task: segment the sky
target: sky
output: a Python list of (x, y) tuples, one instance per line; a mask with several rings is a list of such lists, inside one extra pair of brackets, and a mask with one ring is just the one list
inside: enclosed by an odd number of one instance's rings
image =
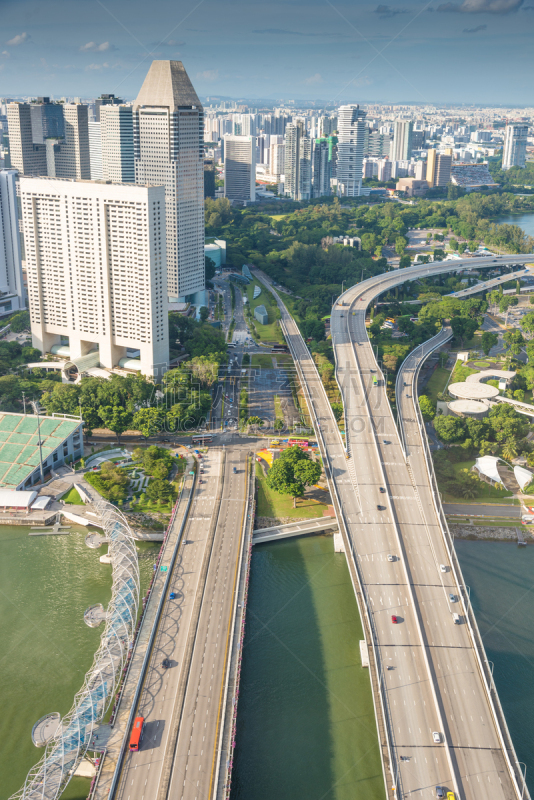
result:
[(182, 61), (200, 97), (329, 103), (350, 102), (418, 103), (534, 106), (532, 73), (533, 61), (534, 0), (392, 0), (391, 4), (351, 0), (97, 0), (0, 0), (0, 97), (49, 95), (91, 98), (110, 92), (127, 100), (134, 100), (153, 59), (173, 59)]

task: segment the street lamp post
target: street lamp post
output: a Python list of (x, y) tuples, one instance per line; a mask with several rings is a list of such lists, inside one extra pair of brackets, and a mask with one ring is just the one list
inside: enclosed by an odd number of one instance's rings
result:
[(39, 455), (39, 463), (40, 469), (41, 483), (44, 483), (44, 475), (42, 453), (42, 443), (40, 431), (40, 427), (39, 406), (38, 401), (30, 401), (32, 405), (37, 416), (37, 429), (38, 433)]

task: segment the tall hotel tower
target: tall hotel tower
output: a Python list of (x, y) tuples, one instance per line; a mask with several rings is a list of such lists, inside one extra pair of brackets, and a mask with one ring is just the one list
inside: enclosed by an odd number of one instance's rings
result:
[(153, 61), (133, 107), (134, 127), (135, 181), (140, 184), (164, 185), (165, 189), (167, 244), (167, 279), (169, 299), (204, 304), (205, 274), (204, 241), (204, 128), (203, 109), (181, 61)]

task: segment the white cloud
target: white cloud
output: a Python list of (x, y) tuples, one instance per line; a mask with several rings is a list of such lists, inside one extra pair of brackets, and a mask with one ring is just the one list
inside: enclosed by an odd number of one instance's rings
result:
[(319, 73), (316, 73), (316, 74), (305, 79), (303, 82), (304, 83), (308, 85), (317, 85), (325, 83), (322, 77)]
[(437, 7), (437, 12), (451, 12), (475, 14), (486, 13), (505, 15), (516, 11), (523, 5), (523, 0), (464, 0), (460, 4), (452, 2), (443, 3)]
[(100, 52), (113, 51), (117, 49), (114, 45), (109, 42), (104, 42), (100, 44), (95, 42), (91, 41), (80, 47), (79, 50), (82, 52)]
[(22, 33), (15, 36), (11, 39), (6, 42), (6, 44), (12, 46), (16, 46), (24, 43), (29, 41), (29, 36), (26, 31)]
[(88, 71), (89, 70), (101, 70), (105, 68), (109, 68), (109, 64), (106, 62), (102, 63), (104, 64), (98, 64), (94, 63), (87, 65), (85, 69)]
[(212, 81), (218, 80), (219, 76), (218, 70), (206, 70), (197, 74), (196, 77), (201, 80)]
[(8, 58), (10, 57), (10, 53), (6, 50), (5, 50), (1, 52), (1, 55), (6, 58)]

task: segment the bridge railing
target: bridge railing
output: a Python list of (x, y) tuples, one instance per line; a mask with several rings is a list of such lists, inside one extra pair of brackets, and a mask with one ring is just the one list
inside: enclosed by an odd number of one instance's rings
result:
[[(454, 543), (441, 502), (435, 472), (421, 412), (417, 398), (417, 381), (422, 364), (435, 348), (420, 358), (412, 374), (412, 398), (428, 475), (430, 480), (431, 493), (444, 542), (459, 590), (475, 653), (497, 732), (515, 790), (518, 798), (529, 800), (531, 796), (517, 758), (516, 753), (489, 664), (476, 618), (470, 602), (459, 561), (454, 547)], [(398, 376), (402, 373), (402, 364)], [(414, 355), (414, 350), (408, 358)]]

